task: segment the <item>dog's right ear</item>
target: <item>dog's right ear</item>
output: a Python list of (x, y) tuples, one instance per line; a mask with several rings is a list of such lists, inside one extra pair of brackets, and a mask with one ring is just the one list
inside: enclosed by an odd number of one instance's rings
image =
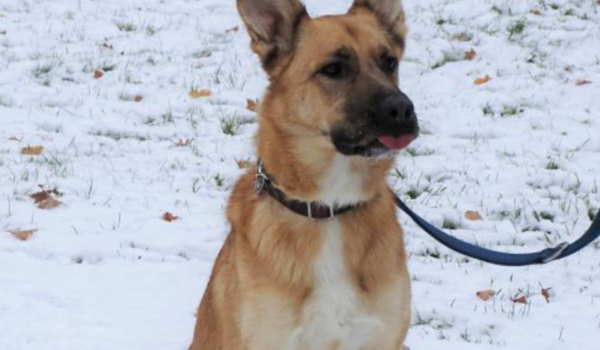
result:
[(291, 51), (296, 33), (300, 23), (303, 19), (308, 17), (305, 7), (302, 3), (297, 0), (237, 0), (237, 4), (238, 10), (248, 30), (251, 40), (251, 47), (254, 52), (258, 54), (266, 71), (269, 72), (274, 64), (281, 55)]

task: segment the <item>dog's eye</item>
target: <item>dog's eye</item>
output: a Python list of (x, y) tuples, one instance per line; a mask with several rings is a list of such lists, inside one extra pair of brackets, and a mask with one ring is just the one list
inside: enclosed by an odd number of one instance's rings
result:
[(344, 72), (344, 67), (342, 63), (338, 62), (334, 62), (334, 63), (329, 64), (322, 68), (320, 72), (322, 74), (330, 78), (339, 78), (343, 76)]
[(398, 60), (394, 57), (392, 56), (388, 56), (384, 58), (384, 66), (385, 70), (391, 73), (395, 72), (396, 69), (398, 64)]

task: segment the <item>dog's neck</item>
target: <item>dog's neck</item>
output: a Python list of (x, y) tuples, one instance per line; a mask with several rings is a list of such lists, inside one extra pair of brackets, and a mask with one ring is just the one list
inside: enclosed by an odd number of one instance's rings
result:
[(257, 137), (257, 147), (259, 156), (278, 187), (291, 199), (312, 202), (320, 202), (332, 207), (350, 205), (368, 201), (386, 188), (385, 178), (393, 163), (393, 159), (370, 159), (359, 157), (348, 157), (337, 152), (327, 136), (306, 134), (298, 135), (280, 129), (269, 123), (261, 123)]

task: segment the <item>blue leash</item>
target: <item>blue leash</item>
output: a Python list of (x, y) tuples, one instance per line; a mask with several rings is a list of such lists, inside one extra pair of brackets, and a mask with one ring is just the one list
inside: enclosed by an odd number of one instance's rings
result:
[(477, 246), (458, 239), (433, 226), (411, 210), (396, 194), (395, 199), (396, 205), (410, 217), (415, 223), (436, 240), (448, 248), (466, 256), (479, 260), (493, 264), (505, 266), (525, 266), (539, 264), (544, 264), (567, 257), (581, 250), (590, 244), (600, 236), (600, 211), (596, 216), (589, 229), (577, 240), (571, 244), (564, 242), (555, 247), (545, 249), (541, 251), (533, 253), (515, 254), (499, 252)]

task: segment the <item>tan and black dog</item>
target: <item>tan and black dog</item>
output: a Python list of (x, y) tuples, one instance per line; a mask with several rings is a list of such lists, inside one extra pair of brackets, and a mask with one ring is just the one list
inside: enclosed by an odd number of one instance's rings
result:
[(402, 230), (397, 220), (392, 192), (386, 182), (386, 176), (393, 164), (395, 155), (417, 137), (418, 125), (412, 102), (398, 89), (398, 63), (403, 55), (406, 30), (401, 0), (356, 0), (347, 14), (311, 19), (298, 0), (237, 0), (238, 9), (251, 37), (251, 48), (260, 58), (271, 82), (261, 105), (256, 143), (263, 170), (253, 169), (239, 179), (230, 198), (227, 215), (232, 228), (217, 259), (198, 312), (195, 334), (190, 350), (402, 350), (410, 319), (410, 281), (407, 269)]

